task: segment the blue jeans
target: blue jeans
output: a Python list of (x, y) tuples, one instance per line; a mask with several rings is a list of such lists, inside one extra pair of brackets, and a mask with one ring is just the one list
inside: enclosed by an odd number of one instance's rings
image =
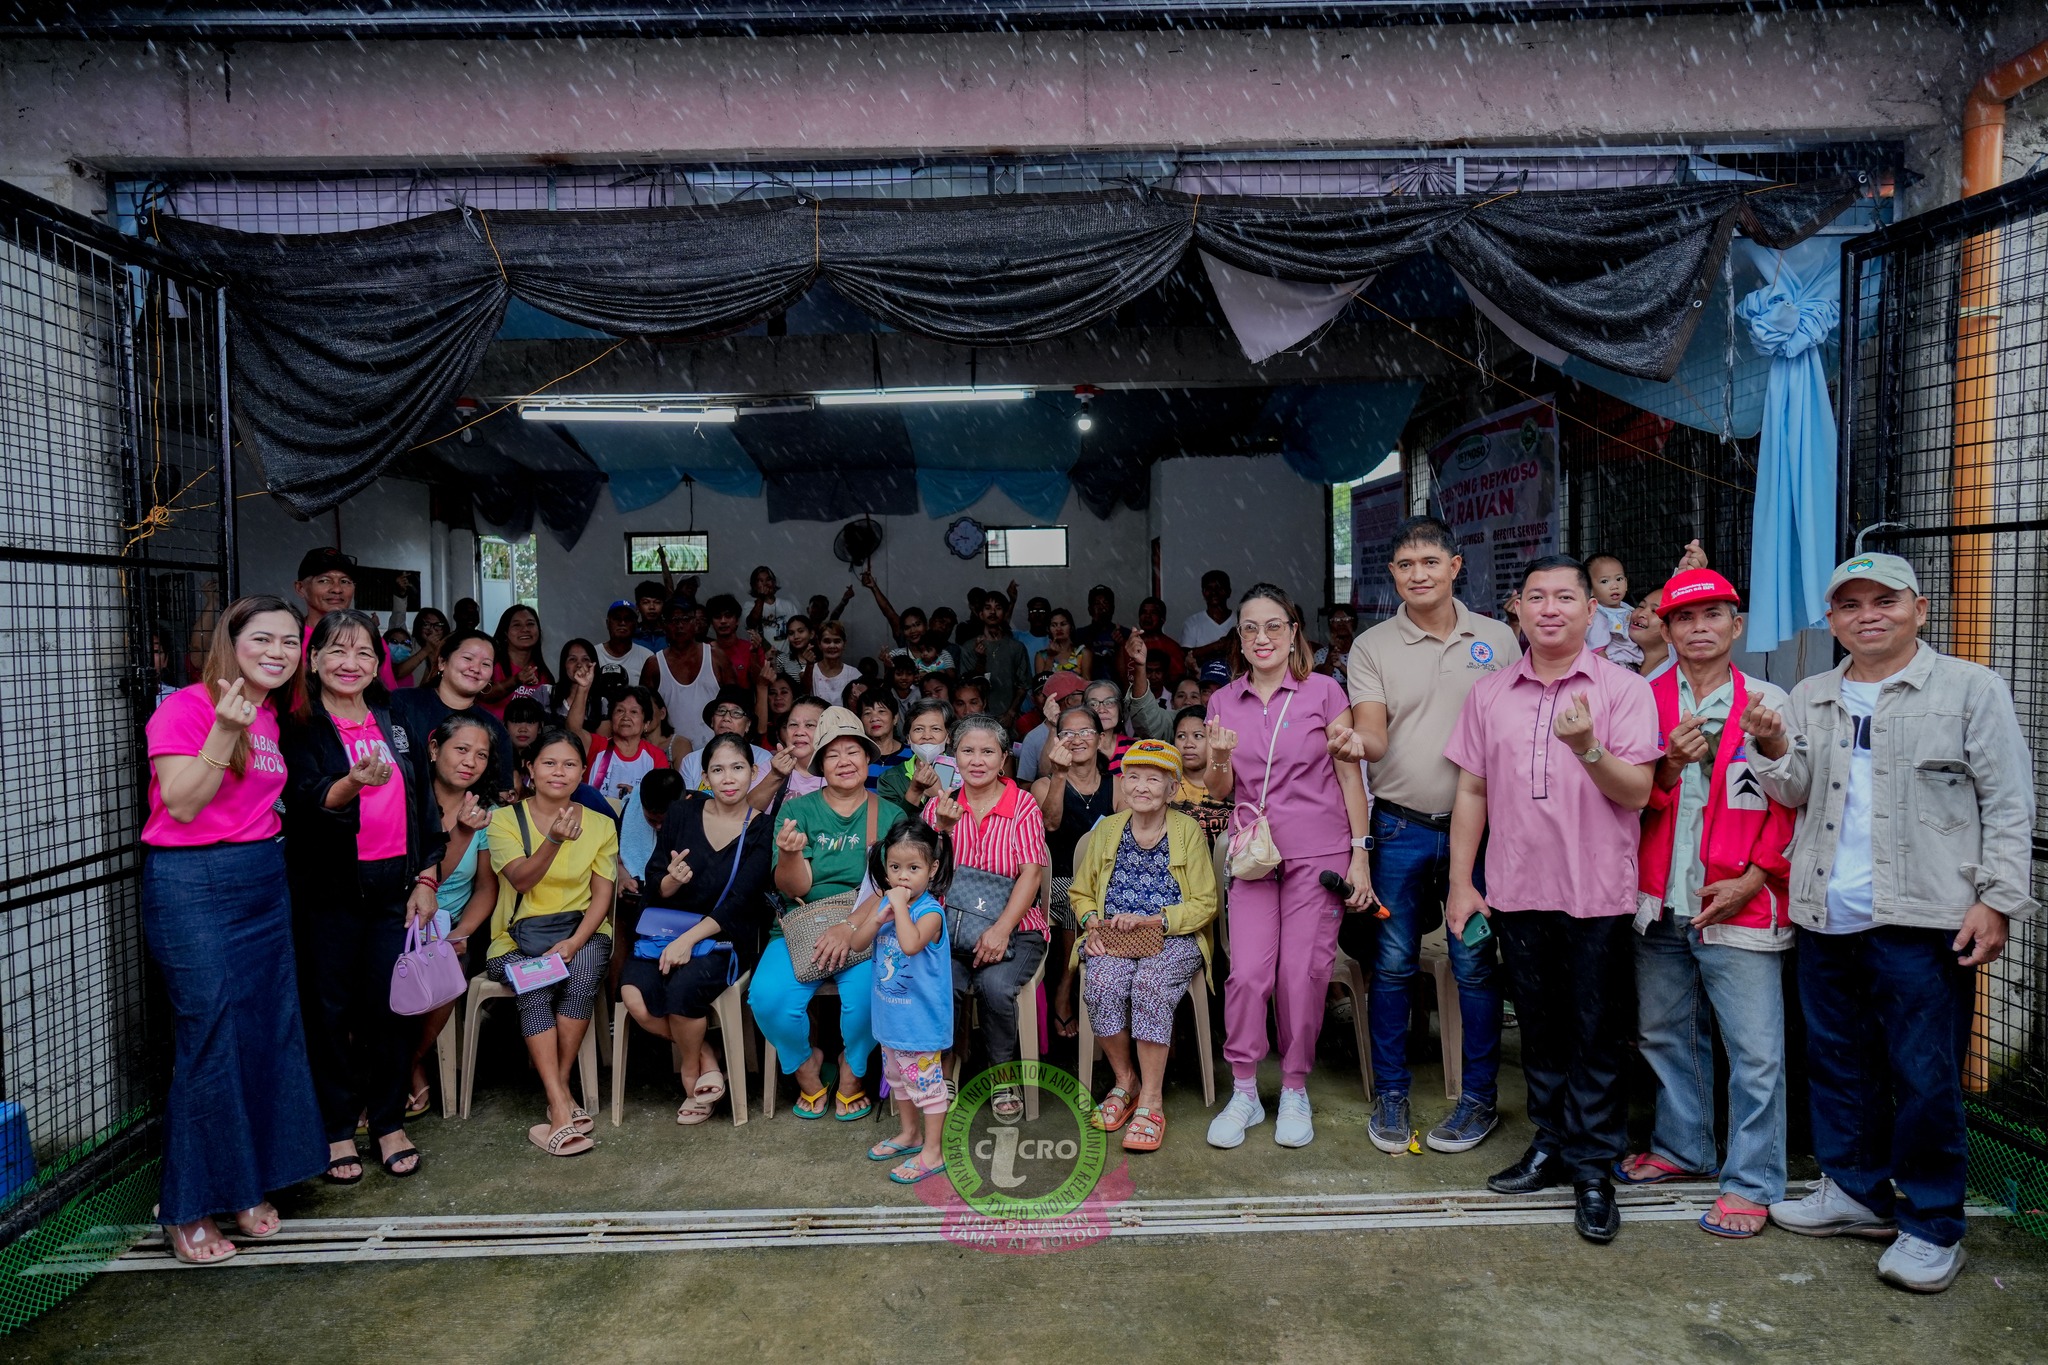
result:
[(856, 1076), (840, 1078), (841, 1088), (865, 1073), (875, 1044), (872, 1034), (873, 965), (871, 960), (850, 966), (831, 976), (806, 984), (795, 979), (786, 940), (778, 935), (770, 941), (755, 968), (748, 994), (748, 1003), (764, 1036), (776, 1049), (783, 1074), (794, 1074), (809, 1058), (812, 1046), (809, 1004), (818, 990), (828, 979), (838, 986), (843, 1051)]
[(1721, 1189), (1764, 1205), (1784, 1198), (1786, 1178), (1786, 1096), (1782, 954), (1707, 943), (1667, 912), (1638, 938), (1635, 946), (1640, 1050), (1658, 1080), (1651, 1151), (1686, 1170), (1705, 1172), (1716, 1168), (1713, 1030), (1717, 1026), (1729, 1059), (1727, 1160), (1719, 1165)]
[[(1446, 901), (1449, 866), (1448, 834), (1377, 810), (1371, 822), (1376, 845), (1370, 857), (1374, 890), (1391, 915), (1380, 923), (1368, 1007), (1374, 1078), (1379, 1091), (1406, 1095), (1413, 1079), (1408, 1068), (1409, 986), (1418, 971), (1423, 907)], [(1495, 940), (1490, 936), (1473, 949), (1455, 935), (1447, 935), (1449, 961), (1458, 984), (1463, 1031), (1463, 1094), (1490, 1107), (1496, 1103), (1502, 1023), (1502, 997)]]
[(1967, 1147), (1961, 1078), (1974, 1012), (1975, 969), (1958, 967), (1949, 931), (1884, 925), (1860, 933), (1834, 936), (1798, 930), (1798, 982), (1806, 1022), (1814, 1148), (1820, 1167), (1843, 1191), (1882, 1218), (1896, 1218), (1901, 1230), (1945, 1248), (1963, 1238)]

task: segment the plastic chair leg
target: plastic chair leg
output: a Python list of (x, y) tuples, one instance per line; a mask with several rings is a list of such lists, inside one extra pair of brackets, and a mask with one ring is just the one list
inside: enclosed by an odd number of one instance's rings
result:
[(630, 1012), (622, 1008), (613, 1016), (610, 1054), (612, 1059), (611, 1122), (614, 1127), (621, 1126), (623, 1098), (631, 1021)]
[[(1035, 1064), (1040, 1060), (1039, 1003), (1043, 979), (1043, 961), (1037, 972), (1018, 998), (1018, 1026), (1020, 1053), (1022, 1060)], [(1036, 1121), (1039, 1111), (1039, 1087), (1035, 1085), (1025, 1087), (1024, 1095), (1027, 1121)]]
[(743, 979), (722, 993), (714, 1003), (714, 1016), (718, 1023), (728, 1076), (728, 1095), (735, 1127), (745, 1124), (748, 1119), (746, 1043), (744, 1012), (744, 996), (748, 981)]
[(460, 1003), (445, 1023), (436, 1041), (436, 1051), (443, 1118), (453, 1118), (458, 1112), (461, 1101), (460, 1092), (461, 1023), (463, 1012)]
[(1447, 957), (1437, 957), (1430, 960), (1436, 986), (1442, 1061), (1447, 1099), (1457, 1100), (1462, 1094), (1462, 1016), (1459, 990), (1452, 965)]
[(1205, 1107), (1214, 1108), (1216, 1101), (1212, 1032), (1209, 995), (1205, 972), (1198, 971), (1186, 996), (1192, 1008), (1201, 1071)]
[(478, 1053), (480, 1025), (482, 1021), (483, 1007), (491, 997), (478, 992), (474, 982), (461, 1012), (463, 1021), (462, 1036), (459, 1117), (466, 1120), (471, 1116), (473, 1092)]
[(761, 1039), (762, 1115), (764, 1119), (772, 1119), (775, 1113), (776, 1101), (776, 1091), (780, 1073), (776, 1049), (764, 1032)]

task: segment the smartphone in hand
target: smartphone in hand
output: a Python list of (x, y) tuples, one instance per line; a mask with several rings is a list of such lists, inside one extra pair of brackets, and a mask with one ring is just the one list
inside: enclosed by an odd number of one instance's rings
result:
[(1467, 947), (1476, 947), (1492, 935), (1490, 923), (1485, 915), (1476, 913), (1469, 919), (1461, 935), (1461, 939)]

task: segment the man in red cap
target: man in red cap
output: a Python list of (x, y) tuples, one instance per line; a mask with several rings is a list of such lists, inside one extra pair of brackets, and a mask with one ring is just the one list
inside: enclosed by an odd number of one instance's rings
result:
[[(1719, 573), (1701, 566), (1680, 571), (1663, 588), (1657, 609), (1676, 664), (1651, 681), (1663, 754), (1642, 823), (1636, 953), (1640, 1052), (1658, 1080), (1650, 1147), (1616, 1167), (1620, 1181), (1641, 1184), (1719, 1176), (1722, 1195), (1700, 1222), (1706, 1232), (1728, 1238), (1752, 1238), (1764, 1225), (1770, 1203), (1783, 1199), (1786, 1179), (1786, 1096), (1781, 956), (1793, 943), (1786, 880), (1795, 813), (1766, 797), (1754, 773), (1741, 718), (1753, 704), (1784, 715), (1788, 698), (1778, 687), (1732, 668), (1731, 655), (1744, 626), (1734, 586)], [(1729, 1059), (1727, 1153), (1716, 1160), (1712, 1028), (1717, 1028)]]

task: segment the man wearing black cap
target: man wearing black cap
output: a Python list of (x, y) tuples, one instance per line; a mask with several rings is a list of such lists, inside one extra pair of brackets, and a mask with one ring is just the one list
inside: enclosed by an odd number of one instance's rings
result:
[[(356, 559), (334, 547), (320, 547), (306, 552), (300, 564), (294, 588), (306, 606), (305, 640), (309, 642), (312, 631), (327, 613), (354, 608), (356, 589), (355, 577)], [(397, 691), (399, 684), (380, 639), (376, 646), (380, 656), (379, 680), (387, 690)]]

